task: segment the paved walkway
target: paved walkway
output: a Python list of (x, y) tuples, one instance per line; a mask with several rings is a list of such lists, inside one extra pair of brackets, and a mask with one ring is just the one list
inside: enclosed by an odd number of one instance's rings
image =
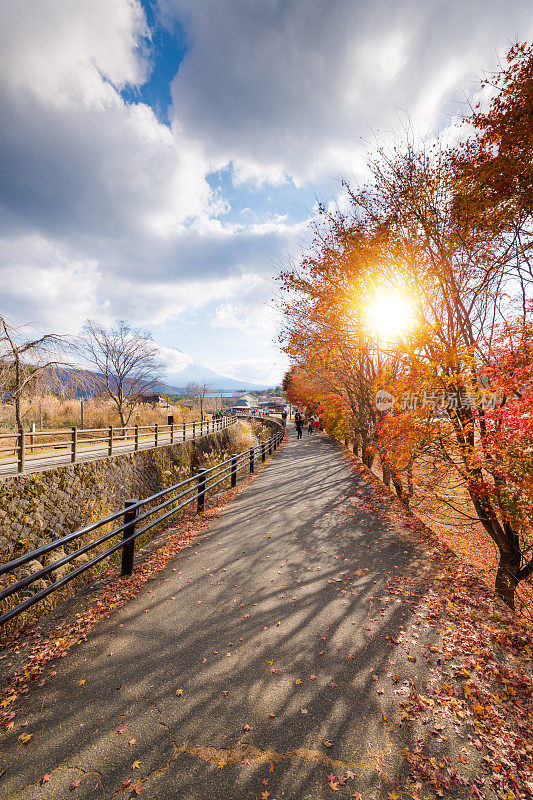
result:
[[(291, 429), (289, 442), (218, 518), (206, 534), (174, 560), (133, 600), (93, 630), (89, 638), (56, 663), (57, 675), (31, 691), (16, 719), (25, 719), (33, 743), (25, 747), (18, 742), (19, 726), (0, 745), (0, 793), (2, 799), (125, 797), (140, 779), (145, 800), (242, 800), (252, 798), (319, 800), (331, 793), (326, 774), (354, 774), (338, 787), (340, 797), (386, 798), (397, 780), (405, 778), (403, 750), (413, 733), (386, 723), (390, 710), (373, 679), (399, 670), (397, 648), (388, 647), (384, 636), (397, 636), (400, 627), (409, 625), (410, 608), (395, 601), (381, 603), (387, 580), (413, 566), (421, 553), (385, 528), (363, 507), (349, 504), (358, 483), (337, 446), (322, 434), (297, 441)], [(43, 786), (40, 780), (45, 773), (51, 777)]]
[[(31, 452), (31, 446), (27, 444), (27, 449), (24, 474), (43, 471), (59, 466), (71, 464), (71, 444), (65, 441), (65, 444), (41, 454)], [(184, 439), (182, 429), (177, 424), (172, 442), (170, 433), (159, 433), (157, 447), (161, 447), (213, 435), (213, 429), (200, 433), (200, 424), (199, 422), (193, 436), (192, 428), (186, 428)], [(90, 446), (90, 440), (80, 440), (77, 453), (76, 463), (98, 460), (109, 457), (108, 444)], [(18, 474), (18, 462), (17, 455), (0, 457), (0, 477), (9, 476)], [(133, 437), (130, 432), (130, 439), (125, 442), (113, 440), (113, 456), (136, 451)], [(155, 449), (154, 439), (155, 433), (150, 436), (143, 434), (139, 441), (137, 450), (146, 450)], [(26, 434), (28, 439), (30, 434)]]

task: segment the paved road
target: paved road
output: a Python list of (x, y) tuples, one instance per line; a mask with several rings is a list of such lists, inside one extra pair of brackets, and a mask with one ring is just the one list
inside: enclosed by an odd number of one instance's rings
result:
[[(54, 467), (71, 463), (71, 455), (70, 444), (58, 450), (49, 450), (46, 455), (33, 454), (28, 450), (25, 463), (25, 473), (40, 472)], [(77, 456), (76, 463), (96, 460), (108, 457), (108, 445), (96, 446), (86, 451), (80, 441)], [(17, 474), (17, 457), (8, 458), (0, 459), (0, 477)], [(113, 441), (113, 455), (118, 455), (129, 452), (135, 452), (135, 442), (131, 439), (127, 442)], [(154, 435), (139, 440), (138, 450), (154, 449)], [(158, 437), (158, 447), (165, 446), (172, 444), (170, 434), (160, 433)], [(184, 441), (182, 431), (179, 426), (176, 426), (173, 443)], [(186, 428), (185, 441), (193, 440), (193, 429)], [(200, 428), (198, 423), (194, 438), (200, 438)], [(212, 429), (208, 432), (204, 432), (201, 436), (212, 435)]]
[[(0, 750), (0, 797), (11, 800), (124, 797), (123, 780), (141, 781), (145, 800), (234, 800), (270, 796), (270, 800), (319, 800), (331, 793), (325, 774), (354, 772), (336, 797), (384, 798), (405, 775), (403, 750), (413, 733), (386, 723), (392, 709), (376, 690), (375, 676), (385, 679), (393, 671), (404, 677), (406, 664), (383, 638), (410, 624), (410, 608), (394, 601), (381, 604), (388, 579), (415, 566), (421, 554), (379, 523), (364, 507), (349, 504), (358, 483), (338, 448), (323, 434), (297, 442), (291, 429), (289, 442), (215, 521), (206, 535), (170, 563), (135, 599), (94, 629), (88, 641), (72, 649), (56, 666), (57, 675), (30, 693), (16, 717), (27, 721), (26, 731), (35, 735), (27, 748), (18, 743), (19, 727), (5, 737)], [(42, 786), (39, 781), (45, 773), (52, 777)], [(78, 779), (79, 788), (68, 789)]]

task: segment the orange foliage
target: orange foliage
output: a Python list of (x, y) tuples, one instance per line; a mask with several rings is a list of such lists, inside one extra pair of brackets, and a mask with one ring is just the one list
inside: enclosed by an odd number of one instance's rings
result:
[[(522, 348), (526, 363), (518, 365), (512, 338), (529, 327), (532, 309), (525, 300), (533, 270), (530, 263), (533, 159), (531, 100), (533, 93), (533, 48), (522, 45), (511, 49), (507, 67), (494, 78), (496, 93), (485, 110), (476, 109), (471, 119), (475, 135), (456, 149), (414, 147), (412, 140), (388, 153), (381, 150), (370, 163), (371, 181), (360, 189), (345, 184), (347, 211), (319, 208), (312, 249), (296, 267), (279, 276), (288, 298), (283, 307), (286, 322), (282, 337), (284, 349), (292, 360), (291, 391), (299, 404), (320, 404), (325, 410), (326, 429), (340, 439), (350, 439), (369, 468), (378, 455), (385, 484), (392, 485), (405, 506), (416, 491), (438, 494), (442, 477), (468, 495), (469, 507), (500, 552), (495, 591), (512, 607), (517, 584), (533, 573), (531, 512), (533, 501), (530, 427), (533, 379), (533, 348)], [(384, 319), (381, 331), (369, 325), (369, 308), (387, 296), (405, 298), (413, 313), (410, 327), (392, 336), (390, 320)], [(498, 332), (494, 322), (511, 314), (509, 294), (518, 288), (521, 296), (517, 319)], [(377, 390), (388, 392), (390, 403), (375, 403)], [(504, 375), (496, 369), (499, 362), (508, 366)]]

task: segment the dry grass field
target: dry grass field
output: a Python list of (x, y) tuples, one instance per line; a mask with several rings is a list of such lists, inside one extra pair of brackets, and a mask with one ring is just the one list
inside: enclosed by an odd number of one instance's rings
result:
[[(25, 428), (29, 430), (33, 422), (37, 430), (41, 428), (55, 430), (81, 424), (81, 401), (77, 399), (63, 399), (53, 395), (34, 396), (25, 401), (23, 408), (23, 420)], [(200, 419), (200, 411), (198, 407), (193, 408), (182, 405), (171, 405), (167, 408), (146, 402), (135, 409), (130, 421), (130, 425), (141, 425), (167, 424), (167, 415), (173, 415), (175, 423), (191, 422)], [(120, 421), (116, 408), (110, 399), (94, 398), (84, 401), (84, 428), (102, 428), (110, 425), (119, 426)], [(15, 427), (14, 409), (12, 405), (0, 403), (0, 432), (12, 432)], [(204, 415), (209, 415), (216, 410), (217, 398), (206, 398), (204, 405)]]

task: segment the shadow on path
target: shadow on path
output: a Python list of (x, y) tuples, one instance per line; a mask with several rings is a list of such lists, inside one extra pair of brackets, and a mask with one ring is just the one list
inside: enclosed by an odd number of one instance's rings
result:
[(387, 596), (387, 586), (395, 577), (420, 568), (421, 552), (383, 526), (370, 512), (352, 502), (358, 483), (335, 444), (322, 434), (297, 442), (291, 429), (288, 444), (218, 518), (206, 535), (172, 561), (135, 599), (94, 629), (89, 640), (75, 647), (51, 669), (58, 672), (25, 700), (26, 731), (35, 735), (27, 748), (18, 742), (19, 728), (4, 737), (0, 762), (0, 797), (23, 799), (72, 797), (72, 781), (78, 798), (123, 797), (139, 779), (146, 798), (164, 798), (241, 800), (262, 797), (317, 800), (331, 791), (325, 774), (344, 775), (348, 769), (356, 775), (338, 788), (340, 796), (384, 797), (407, 777), (402, 748), (412, 746), (410, 729), (389, 723), (394, 706), (377, 691), (383, 678), (408, 666), (390, 643), (411, 622), (411, 608)]

